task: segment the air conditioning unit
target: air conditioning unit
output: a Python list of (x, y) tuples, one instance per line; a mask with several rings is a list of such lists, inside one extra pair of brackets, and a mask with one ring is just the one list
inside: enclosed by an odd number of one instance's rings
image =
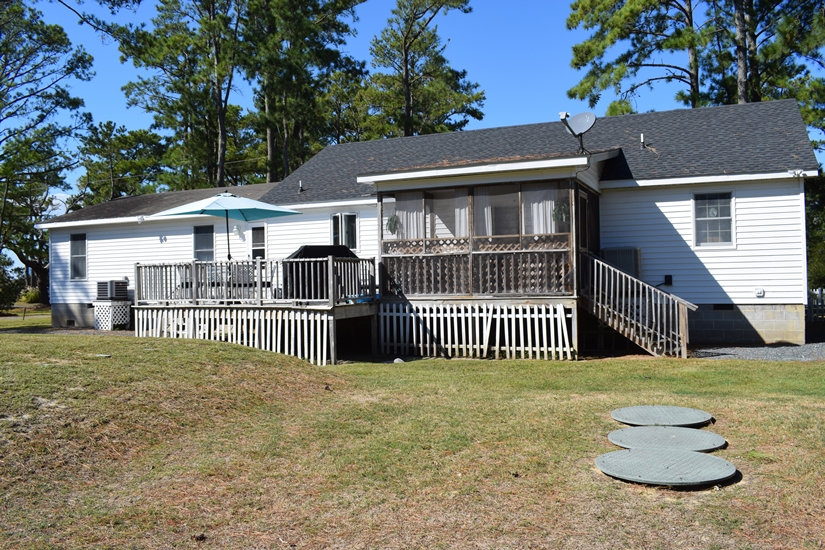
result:
[(109, 281), (102, 281), (97, 283), (97, 300), (128, 300), (128, 282), (125, 280), (111, 280)]
[(641, 248), (607, 248), (601, 250), (600, 255), (605, 262), (637, 278), (641, 277)]

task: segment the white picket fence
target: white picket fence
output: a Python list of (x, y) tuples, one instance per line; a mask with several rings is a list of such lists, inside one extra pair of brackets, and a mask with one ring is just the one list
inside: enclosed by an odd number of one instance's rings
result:
[(379, 309), (379, 348), (382, 353), (397, 355), (435, 356), (521, 359), (571, 360), (576, 357), (575, 343), (571, 337), (573, 326), (573, 309), (562, 304), (514, 304), (417, 302), (381, 303)]
[(810, 322), (825, 322), (825, 289), (820, 288), (809, 290), (808, 303), (806, 310), (806, 319)]
[(194, 306), (185, 305), (177, 307), (163, 307), (141, 306), (135, 308), (135, 336), (143, 337), (199, 339), (227, 342), (285, 354), (300, 358), (317, 365), (325, 365), (336, 360), (330, 346), (331, 333), (330, 326), (334, 321), (333, 311), (326, 309), (299, 309), (268, 307), (262, 308), (251, 306)]

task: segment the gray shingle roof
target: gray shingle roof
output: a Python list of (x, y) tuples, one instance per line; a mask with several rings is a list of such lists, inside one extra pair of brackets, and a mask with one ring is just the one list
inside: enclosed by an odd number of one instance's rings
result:
[[(791, 100), (695, 109), (688, 109), (600, 118), (584, 138), (584, 145), (591, 152), (620, 149), (622, 154), (607, 162), (601, 180), (648, 179), (775, 173), (798, 169), (817, 170), (818, 165), (796, 102)], [(279, 205), (290, 205), (362, 199), (374, 194), (374, 186), (357, 182), (358, 175), (559, 158), (576, 156), (578, 141), (567, 132), (561, 122), (535, 124), (344, 144), (327, 147), (281, 182), (232, 188), (231, 192)], [(151, 214), (208, 196), (217, 190), (209, 189), (121, 199), (65, 215), (52, 221), (75, 221)], [(640, 134), (644, 134), (647, 148), (640, 148)], [(299, 181), (305, 191), (299, 192)]]
[[(796, 102), (791, 100), (695, 109), (687, 109), (612, 117), (601, 117), (584, 137), (584, 146), (591, 152), (620, 149), (623, 153), (606, 164), (601, 180), (635, 179), (639, 180), (738, 174), (777, 173), (792, 169), (816, 170), (818, 165)], [(369, 195), (373, 190), (371, 185), (356, 183), (357, 176), (446, 167), (466, 166), (570, 157), (577, 155), (578, 141), (568, 133), (561, 122), (545, 123), (345, 144), (328, 147), (267, 193), (262, 200), (279, 204), (349, 199)], [(640, 134), (645, 135), (646, 149), (640, 147)], [(299, 180), (306, 190), (298, 196)]]
[(259, 200), (274, 184), (273, 183), (225, 188), (211, 188), (141, 195), (121, 198), (106, 202), (97, 204), (53, 218), (44, 223), (72, 222), (119, 218), (123, 217), (146, 216), (212, 196), (222, 192), (228, 192), (248, 198)]

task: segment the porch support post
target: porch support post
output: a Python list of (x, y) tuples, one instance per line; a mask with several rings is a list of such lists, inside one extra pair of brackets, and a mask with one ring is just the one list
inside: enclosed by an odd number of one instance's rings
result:
[(192, 295), (191, 301), (193, 305), (197, 304), (198, 296), (198, 281), (196, 260), (191, 261), (191, 289)]
[(329, 328), (328, 332), (329, 336), (330, 358), (330, 364), (334, 366), (337, 362), (337, 344), (336, 323), (334, 310), (331, 310), (328, 315), (328, 324)]
[(384, 284), (382, 271), (383, 259), (382, 261), (383, 251), (383, 195), (378, 194), (377, 199), (377, 218), (378, 228), (379, 244), (377, 260), (374, 267), (377, 270), (375, 279), (377, 282), (377, 287), (374, 288), (375, 295), (380, 295), (383, 291), (383, 284)]
[(257, 306), (260, 307), (262, 306), (262, 298), (263, 284), (262, 280), (263, 276), (263, 272), (261, 268), (262, 265), (261, 258), (257, 258), (256, 261), (256, 277), (255, 277), (257, 289)]
[(137, 305), (142, 297), (142, 290), (140, 280), (140, 263), (136, 263), (134, 267), (134, 285), (135, 289), (134, 294), (134, 304)]
[(328, 258), (328, 295), (329, 307), (332, 308), (334, 307), (336, 302), (335, 289), (335, 284), (334, 277), (335, 273), (334, 268), (334, 256), (330, 255)]
[(376, 313), (370, 317), (371, 341), (371, 351), (372, 355), (376, 355), (378, 352), (378, 314)]

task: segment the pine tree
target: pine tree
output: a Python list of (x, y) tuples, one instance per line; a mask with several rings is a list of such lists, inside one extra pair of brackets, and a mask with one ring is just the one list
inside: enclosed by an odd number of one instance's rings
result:
[(446, 48), (432, 23), (438, 14), (456, 10), (466, 14), (470, 12), (469, 0), (399, 0), (387, 27), (371, 43), (372, 66), (389, 70), (389, 72), (377, 72), (371, 76), (368, 97), (375, 115), (370, 121), (372, 137), (406, 136), (459, 130), (465, 127), (470, 118), (482, 120), (485, 95), (478, 85), (467, 80), (467, 73), (450, 67), (444, 53)]

